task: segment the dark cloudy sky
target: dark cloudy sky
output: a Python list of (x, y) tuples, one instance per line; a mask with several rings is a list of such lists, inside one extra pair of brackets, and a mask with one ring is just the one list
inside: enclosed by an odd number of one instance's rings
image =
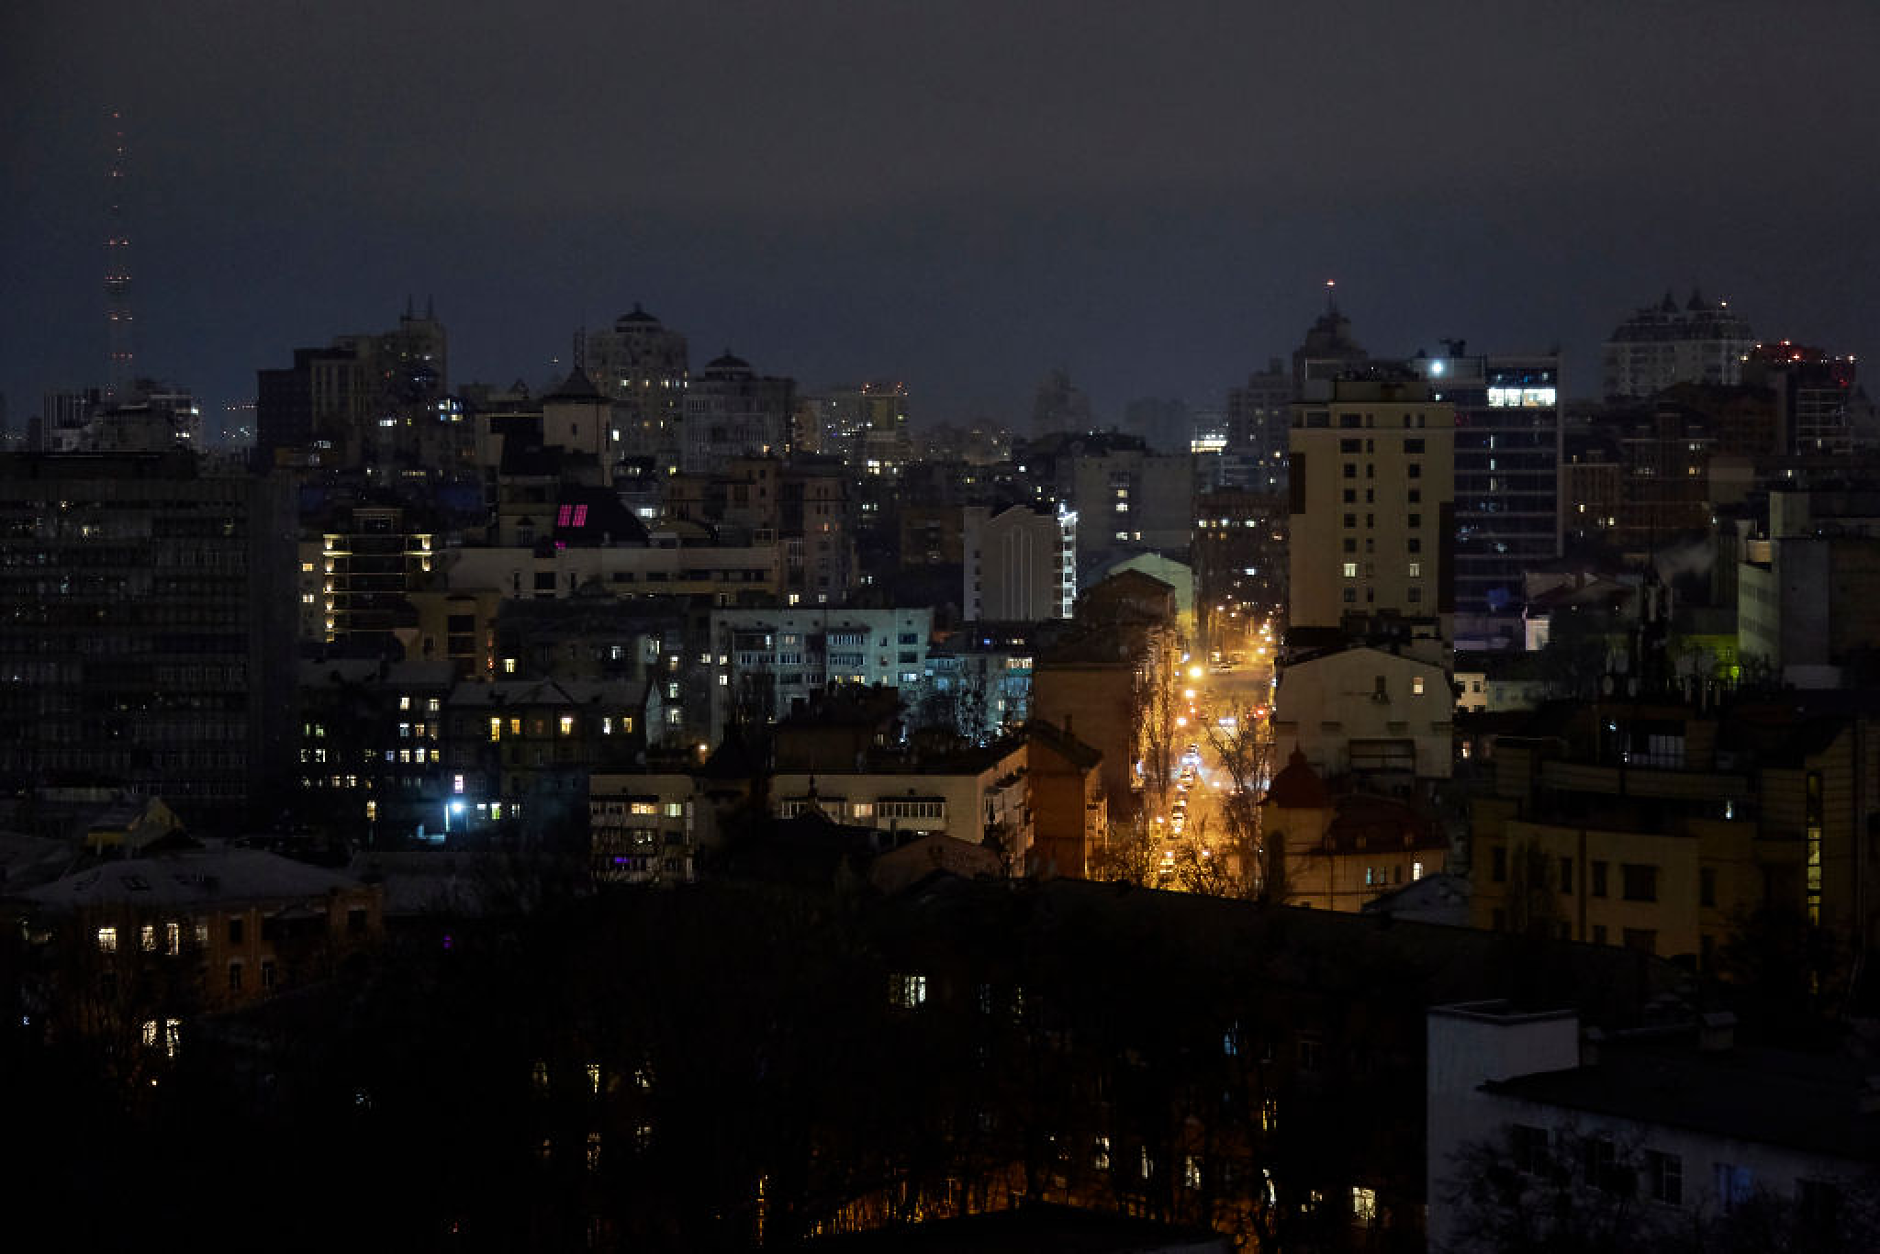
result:
[(1375, 352), (1404, 353), (1454, 335), (1487, 352), (1564, 346), (1575, 391), (1593, 379), (1598, 342), (1631, 307), (1696, 281), (1743, 312), (1759, 335), (1802, 338), (1840, 352), (1880, 351), (1880, 3), (1607, 2), (1063, 3), (1030, 0), (600, 3), (11, 0), (0, 14), (0, 381), (17, 427), (47, 388), (103, 381), (103, 191), (111, 108), (129, 119), (139, 366), (188, 385), (215, 405), (251, 393), (255, 367), (288, 364), (292, 347), (393, 325), (408, 293), (433, 294), (452, 338), (453, 379), (544, 380), (577, 326), (606, 323), (637, 301), (691, 336), (695, 365), (725, 347), (810, 387), (867, 376), (904, 378), (921, 419), (1022, 412), (1045, 369), (1064, 364), (1107, 416), (1142, 394), (1206, 399), (1295, 344), (1334, 276), (1359, 338)]

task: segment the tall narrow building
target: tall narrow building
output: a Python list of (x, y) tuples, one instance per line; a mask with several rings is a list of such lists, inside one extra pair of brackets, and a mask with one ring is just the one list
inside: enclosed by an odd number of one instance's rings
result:
[(654, 457), (666, 472), (677, 467), (681, 459), (680, 429), (689, 374), (687, 338), (666, 326), (636, 303), (631, 311), (617, 319), (612, 330), (589, 332), (584, 336), (584, 368), (597, 389), (615, 402), (614, 450), (617, 457)]
[(1455, 415), (1452, 406), (1435, 398), (1429, 385), (1406, 371), (1376, 367), (1362, 377), (1310, 381), (1306, 399), (1294, 404), (1289, 456), (1290, 522), (1290, 628), (1331, 629), (1351, 637), (1386, 632), (1435, 643), (1430, 652), (1445, 655), (1453, 641), (1453, 494)]
[(1560, 365), (1558, 356), (1466, 356), (1462, 341), (1451, 341), (1447, 356), (1414, 358), (1410, 366), (1427, 381), (1433, 396), (1455, 410), (1454, 465), (1455, 520), (1454, 595), (1456, 614), (1472, 619), (1518, 611), (1524, 601), (1524, 573), (1561, 556), (1563, 531), (1559, 487), (1563, 434), (1558, 388)]

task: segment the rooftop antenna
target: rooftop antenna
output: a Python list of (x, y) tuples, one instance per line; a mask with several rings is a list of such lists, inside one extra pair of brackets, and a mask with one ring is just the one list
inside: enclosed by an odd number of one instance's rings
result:
[(1335, 316), (1338, 311), (1335, 290), (1336, 283), (1335, 279), (1328, 279), (1325, 284), (1327, 300), (1327, 313)]
[(128, 233), (125, 223), (124, 190), (126, 174), (127, 145), (120, 111), (111, 113), (113, 148), (108, 178), (108, 194), (105, 286), (109, 363), (106, 398), (116, 403), (126, 395), (133, 379), (134, 358), (133, 337), (133, 318), (130, 302), (131, 276)]

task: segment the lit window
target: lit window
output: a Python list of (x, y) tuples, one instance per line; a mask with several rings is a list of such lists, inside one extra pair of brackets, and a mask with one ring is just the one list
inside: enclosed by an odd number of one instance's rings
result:
[(1377, 1222), (1375, 1190), (1355, 1185), (1352, 1190), (1352, 1210), (1354, 1223), (1364, 1226), (1372, 1226)]
[(491, 717), (489, 720), (489, 738), (491, 742), (495, 742), (500, 741), (502, 732), (502, 720), (498, 717)]
[(517, 667), (517, 660), (513, 657), (507, 657), (503, 659), (503, 669), (505, 674), (515, 674)]
[(146, 924), (141, 927), (140, 932), (141, 949), (145, 952), (155, 952), (157, 948), (156, 930), (154, 925)]
[(911, 1009), (924, 1004), (927, 994), (927, 978), (922, 974), (903, 974), (891, 977), (890, 995), (892, 1004), (902, 1008)]
[(113, 927), (100, 927), (97, 931), (97, 944), (101, 953), (117, 953), (117, 929)]
[(1343, 574), (1345, 578), (1356, 578), (1358, 571), (1357, 562), (1345, 562), (1343, 565)]
[(564, 736), (568, 736), (573, 734), (575, 721), (573, 716), (567, 715), (562, 715), (559, 721), (560, 734)]
[(1412, 677), (1411, 691), (1413, 695), (1423, 695), (1425, 682), (1424, 678), (1420, 676)]

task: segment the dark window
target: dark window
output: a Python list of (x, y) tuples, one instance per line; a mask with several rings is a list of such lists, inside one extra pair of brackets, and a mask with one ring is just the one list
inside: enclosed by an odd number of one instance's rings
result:
[(1622, 864), (1622, 888), (1624, 900), (1632, 901), (1653, 902), (1657, 900), (1657, 867), (1644, 864)]
[(1608, 892), (1607, 881), (1608, 864), (1603, 861), (1592, 861), (1591, 866), (1592, 876), (1591, 895), (1600, 898), (1606, 897)]
[(1523, 1173), (1533, 1175), (1545, 1174), (1550, 1168), (1549, 1135), (1547, 1129), (1517, 1124), (1511, 1128), (1511, 1144), (1514, 1168)]
[(1573, 859), (1568, 856), (1561, 856), (1559, 860), (1559, 888), (1561, 892), (1570, 894), (1574, 892), (1573, 865)]
[(1425, 452), (1425, 440), (1421, 437), (1407, 437), (1404, 442), (1404, 452), (1409, 453), (1419, 454)]
[(1656, 953), (1656, 931), (1652, 929), (1624, 928), (1622, 938), (1623, 947), (1645, 953)]
[(238, 917), (228, 919), (228, 941), (230, 945), (242, 945), (244, 938), (244, 920)]
[(1646, 1170), (1649, 1193), (1652, 1200), (1672, 1206), (1682, 1206), (1682, 1165), (1680, 1156), (1656, 1151), (1647, 1151), (1645, 1155)]
[(1842, 1207), (1842, 1195), (1838, 1186), (1828, 1181), (1799, 1178), (1797, 1182), (1799, 1218), (1809, 1231), (1826, 1236), (1837, 1227)]
[(349, 934), (356, 935), (366, 932), (368, 913), (364, 908), (354, 908), (347, 911), (347, 929)]
[(1491, 881), (1497, 883), (1505, 883), (1507, 878), (1507, 852), (1504, 846), (1497, 845), (1490, 848)]
[(1582, 1143), (1583, 1159), (1583, 1179), (1585, 1184), (1608, 1193), (1629, 1194), (1632, 1190), (1631, 1173), (1618, 1165), (1615, 1144), (1609, 1137), (1597, 1136), (1588, 1138)]
[(1344, 479), (1355, 479), (1357, 470), (1355, 463), (1344, 463), (1342, 472)]
[(231, 962), (228, 967), (228, 989), (232, 992), (240, 992), (243, 987), (243, 965), (239, 962)]
[(1700, 868), (1700, 905), (1704, 907), (1714, 907), (1716, 903), (1716, 872), (1714, 868)]

